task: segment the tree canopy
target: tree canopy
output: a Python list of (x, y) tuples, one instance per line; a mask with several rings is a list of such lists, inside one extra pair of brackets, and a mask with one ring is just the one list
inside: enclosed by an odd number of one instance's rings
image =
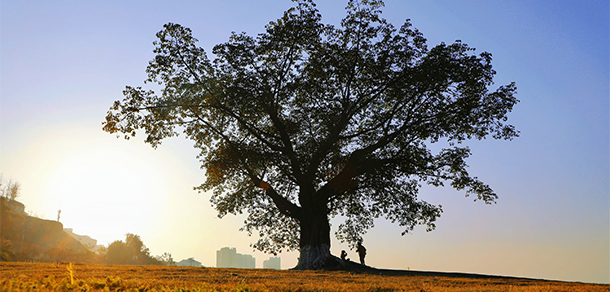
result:
[[(183, 133), (200, 151), (199, 158), (206, 173), (205, 181), (196, 189), (212, 192), (211, 201), (221, 216), (248, 213), (243, 230), (261, 235), (253, 246), (261, 251), (273, 253), (298, 249), (301, 254), (297, 268), (316, 268), (329, 266), (330, 218), (338, 216), (345, 219), (337, 228), (336, 236), (353, 247), (378, 218), (383, 217), (401, 226), (406, 234), (419, 224), (432, 231), (442, 209), (417, 197), (421, 184), (440, 186), (447, 184), (487, 203), (495, 202), (497, 195), (490, 187), (467, 172), (466, 159), (472, 154), (463, 141), (490, 137), (510, 140), (519, 134), (507, 121), (507, 115), (518, 101), (514, 82), (491, 90), (495, 73), (490, 52), (476, 54), (474, 49), (459, 41), (449, 44), (442, 43), (429, 49), (421, 32), (413, 28), (409, 20), (397, 28), (381, 17), (382, 2), (374, 0), (349, 0), (346, 16), (338, 26), (323, 23), (313, 1), (301, 0), (278, 20), (269, 23), (263, 33), (254, 36), (234, 32), (227, 42), (216, 45), (212, 51), (215, 57), (209, 60), (203, 48), (198, 47), (190, 29), (170, 22), (158, 33), (154, 51), (156, 55), (147, 67), (148, 81), (162, 85), (160, 94), (138, 87), (126, 86), (123, 100), (114, 102), (102, 127), (108, 133), (123, 133), (128, 140), (143, 129), (148, 143), (155, 147), (164, 139)], [(431, 144), (444, 145), (442, 150), (433, 152)]]
[(14, 181), (10, 178), (5, 184), (3, 174), (0, 174), (0, 196), (6, 198), (10, 200), (16, 200), (19, 196), (19, 194), (21, 190), (21, 186), (19, 182)]
[(125, 241), (117, 240), (111, 243), (107, 248), (105, 253), (106, 263), (111, 264), (149, 265), (172, 264), (171, 254), (166, 253), (162, 256), (158, 257), (152, 257), (148, 248), (144, 244), (139, 235), (129, 233), (126, 234)]

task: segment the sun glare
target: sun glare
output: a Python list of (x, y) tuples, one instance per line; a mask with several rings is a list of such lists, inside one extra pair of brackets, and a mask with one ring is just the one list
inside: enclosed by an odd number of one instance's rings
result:
[(131, 145), (123, 145), (119, 147), (107, 145), (103, 147), (78, 147), (76, 151), (71, 153), (64, 153), (65, 157), (59, 160), (48, 180), (46, 188), (48, 205), (56, 206), (57, 210), (46, 210), (55, 213), (48, 218), (56, 219), (58, 211), (61, 210), (59, 221), (67, 228), (73, 228), (75, 232), (89, 235), (103, 242), (117, 239), (116, 234), (141, 232), (154, 227), (154, 215), (160, 213), (167, 197), (167, 188), (160, 172), (162, 160), (151, 156), (149, 151), (144, 152)]

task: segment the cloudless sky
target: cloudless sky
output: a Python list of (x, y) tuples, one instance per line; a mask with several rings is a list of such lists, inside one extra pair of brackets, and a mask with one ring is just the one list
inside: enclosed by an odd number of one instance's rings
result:
[[(76, 233), (91, 236), (103, 245), (123, 238), (126, 233), (139, 234), (153, 255), (169, 252), (178, 261), (192, 256), (206, 266), (215, 266), (215, 251), (225, 246), (237, 247), (238, 252), (255, 255), (259, 268), (270, 255), (254, 252), (248, 244), (256, 240), (239, 231), (245, 216), (218, 218), (209, 203), (209, 195), (192, 190), (204, 181), (192, 143), (181, 137), (169, 139), (155, 150), (143, 142), (143, 135), (127, 141), (102, 131), (100, 125), (113, 101), (124, 98), (121, 93), (126, 85), (141, 86), (146, 78), (145, 68), (151, 58), (155, 35), (167, 21), (189, 26), (210, 57), (213, 45), (227, 41), (231, 31), (259, 34), (267, 23), (280, 17), (293, 3), (287, 0), (231, 1), (1, 1), (0, 6), (0, 174), (22, 184), (21, 200), (31, 214), (54, 221), (61, 209), (61, 222)], [(423, 227), (401, 237), (399, 228), (380, 219), (364, 239), (368, 251), (367, 264), (382, 268), (465, 272), (589, 282), (610, 283), (609, 116), (609, 3), (604, 0), (522, 1), (450, 0), (428, 1), (387, 1), (382, 16), (398, 27), (408, 18), (428, 38), (428, 46), (461, 40), (480, 51), (492, 52), (497, 86), (516, 81), (520, 101), (508, 119), (522, 134), (513, 141), (488, 140), (469, 142), (473, 154), (469, 161), (471, 173), (490, 185), (500, 196), (497, 204), (488, 206), (452, 189), (424, 187), (419, 196), (433, 204), (442, 204), (444, 211), (434, 231), (426, 233)], [(326, 1), (318, 5), (325, 22), (339, 24), (347, 1)], [(298, 253), (281, 253), (283, 269), (295, 266)], [(330, 251), (337, 256), (347, 246), (334, 240)], [(348, 251), (350, 257), (355, 258), (355, 251)]]

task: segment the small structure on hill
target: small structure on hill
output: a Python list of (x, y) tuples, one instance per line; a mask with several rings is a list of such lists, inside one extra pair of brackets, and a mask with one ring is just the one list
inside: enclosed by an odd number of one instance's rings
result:
[(25, 208), (24, 204), (15, 200), (9, 199), (5, 199), (8, 207), (11, 211), (17, 214), (19, 214), (26, 215)]
[(180, 266), (197, 267), (203, 267), (202, 263), (197, 261), (192, 257), (190, 258), (181, 260), (181, 261), (176, 263), (176, 266)]

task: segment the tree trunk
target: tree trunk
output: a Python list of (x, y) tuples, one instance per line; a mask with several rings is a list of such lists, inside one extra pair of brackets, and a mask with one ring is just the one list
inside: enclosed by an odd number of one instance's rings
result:
[(334, 267), (336, 260), (330, 253), (330, 226), (328, 218), (326, 214), (312, 214), (309, 216), (303, 216), (300, 221), (301, 234), (300, 237), (300, 255), (298, 263), (294, 269), (299, 270), (328, 269)]

